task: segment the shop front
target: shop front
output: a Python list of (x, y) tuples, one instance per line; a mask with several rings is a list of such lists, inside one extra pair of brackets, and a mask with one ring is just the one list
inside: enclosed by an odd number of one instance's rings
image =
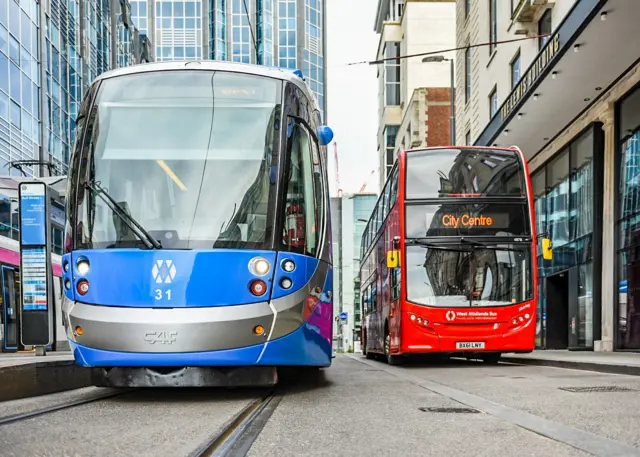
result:
[(617, 183), (616, 228), (616, 272), (618, 288), (616, 314), (616, 350), (640, 351), (640, 86), (636, 86), (619, 101), (616, 108), (617, 163), (619, 164), (616, 179)]
[(640, 3), (621, 0), (582, 0), (575, 3), (476, 141), (475, 145), (518, 146), (527, 157), (533, 186), (537, 231), (552, 238), (553, 260), (538, 258), (539, 294), (536, 346), (542, 349), (592, 350), (597, 351), (640, 350), (640, 88), (640, 50), (634, 45)]
[(543, 260), (541, 253), (538, 258), (539, 294), (536, 346), (540, 348), (555, 349), (593, 350), (595, 340), (600, 339), (602, 226), (600, 215), (602, 211), (602, 186), (604, 147), (604, 137), (600, 123), (592, 123), (576, 137), (533, 173), (531, 177), (533, 186), (537, 233), (548, 233), (552, 241), (554, 255), (551, 260)]

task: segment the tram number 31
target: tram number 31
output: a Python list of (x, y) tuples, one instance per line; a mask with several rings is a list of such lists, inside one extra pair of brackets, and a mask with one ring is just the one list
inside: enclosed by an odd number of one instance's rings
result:
[(165, 295), (167, 300), (171, 300), (171, 289), (169, 289), (163, 292), (161, 289), (156, 289), (155, 292), (155, 297), (153, 297), (157, 300), (161, 300), (163, 297), (163, 295)]

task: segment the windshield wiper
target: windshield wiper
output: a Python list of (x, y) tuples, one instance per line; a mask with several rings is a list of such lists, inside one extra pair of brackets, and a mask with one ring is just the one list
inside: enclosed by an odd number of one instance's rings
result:
[(460, 238), (460, 243), (469, 245), (475, 247), (491, 248), (495, 248), (500, 249), (500, 246), (508, 245), (510, 247), (507, 250), (521, 249), (522, 247), (527, 245), (526, 243), (531, 241), (528, 239), (520, 239), (517, 241), (497, 241), (485, 242), (481, 241), (473, 240), (463, 237)]
[(162, 247), (161, 243), (153, 237), (130, 215), (116, 202), (100, 184), (95, 181), (87, 181), (84, 186), (93, 192), (104, 201), (115, 214), (126, 224), (128, 228), (132, 230), (145, 245), (149, 249), (161, 249)]
[(494, 246), (495, 244), (496, 243), (491, 243), (481, 242), (473, 240), (468, 239), (464, 237), (460, 237), (460, 242), (463, 244), (467, 244), (474, 247), (483, 247)]
[(452, 242), (442, 243), (434, 243), (427, 241), (419, 239), (411, 239), (406, 241), (406, 245), (415, 245), (429, 248), (430, 249), (435, 249), (448, 251), (459, 252), (469, 252), (469, 249), (461, 249), (458, 247), (451, 247)]

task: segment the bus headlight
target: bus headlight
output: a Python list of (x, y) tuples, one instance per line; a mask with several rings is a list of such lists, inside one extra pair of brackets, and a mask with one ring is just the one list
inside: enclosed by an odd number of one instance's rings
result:
[(251, 273), (257, 276), (263, 276), (267, 274), (270, 270), (270, 266), (269, 262), (265, 259), (261, 257), (254, 257), (249, 263), (249, 269)]

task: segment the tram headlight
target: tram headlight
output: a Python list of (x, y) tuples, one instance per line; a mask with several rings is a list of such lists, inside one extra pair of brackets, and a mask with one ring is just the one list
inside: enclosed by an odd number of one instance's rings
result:
[(283, 289), (288, 289), (292, 287), (292, 283), (291, 279), (285, 277), (281, 280), (280, 284)]
[(291, 260), (288, 259), (283, 261), (282, 266), (283, 270), (287, 272), (291, 272), (294, 271), (295, 267), (295, 263)]
[(77, 262), (76, 267), (78, 274), (82, 276), (86, 275), (89, 271), (90, 270), (90, 266), (89, 261), (85, 259), (82, 259)]
[(252, 274), (259, 276), (263, 276), (267, 274), (270, 270), (270, 266), (269, 262), (265, 259), (261, 257), (254, 257), (249, 263), (249, 268)]

